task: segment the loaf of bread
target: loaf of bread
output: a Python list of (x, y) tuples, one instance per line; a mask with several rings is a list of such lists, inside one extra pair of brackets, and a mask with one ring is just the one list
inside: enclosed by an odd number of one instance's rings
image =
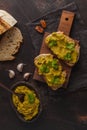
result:
[(45, 39), (45, 43), (50, 50), (51, 50), (53, 54), (57, 56), (57, 58), (61, 60), (67, 64), (67, 65), (72, 66), (78, 61), (80, 52), (80, 45), (76, 41), (69, 37), (64, 34), (62, 33), (64, 32), (53, 32), (53, 33), (48, 35)]
[(6, 32), (5, 33), (2, 38), (0, 42), (0, 61), (6, 61), (15, 59), (14, 53), (15, 55), (18, 51), (22, 42), (23, 38), (21, 31), (16, 27), (13, 27)]
[(67, 71), (67, 68), (60, 63), (60, 61), (51, 54), (42, 54), (38, 55), (34, 60), (34, 63), (37, 69), (39, 75), (42, 76), (45, 81), (52, 90), (57, 90), (57, 89), (62, 87), (65, 86), (65, 85), (67, 82), (69, 78), (71, 70), (70, 72), (69, 67)]
[(12, 16), (7, 12), (3, 10), (0, 10), (0, 35), (5, 32), (12, 27), (17, 23), (17, 21), (14, 17), (13, 19), (13, 16)]

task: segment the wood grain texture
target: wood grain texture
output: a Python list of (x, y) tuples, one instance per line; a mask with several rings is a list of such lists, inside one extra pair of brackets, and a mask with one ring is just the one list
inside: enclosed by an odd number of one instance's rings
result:
[(67, 11), (64, 10), (62, 13), (62, 14), (58, 28), (58, 32), (59, 31), (65, 32), (63, 33), (69, 36), (73, 22), (75, 14), (75, 13)]

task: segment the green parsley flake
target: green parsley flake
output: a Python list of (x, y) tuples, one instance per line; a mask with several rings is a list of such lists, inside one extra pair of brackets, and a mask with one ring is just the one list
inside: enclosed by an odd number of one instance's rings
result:
[(35, 97), (33, 93), (29, 93), (31, 94), (28, 94), (29, 101), (31, 104), (35, 102)]
[(66, 43), (66, 48), (70, 50), (74, 50), (75, 45), (73, 44), (75, 43)]
[(49, 47), (52, 47), (57, 45), (57, 40), (50, 40), (49, 43)]
[(71, 59), (72, 58), (70, 53), (67, 53), (64, 57), (64, 59), (70, 61)]

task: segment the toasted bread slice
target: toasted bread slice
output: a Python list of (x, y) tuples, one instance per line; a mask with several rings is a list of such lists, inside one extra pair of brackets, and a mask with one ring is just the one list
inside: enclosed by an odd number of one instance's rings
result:
[(0, 35), (8, 30), (12, 27), (17, 23), (17, 20), (6, 11), (4, 10), (0, 10)]
[(64, 32), (53, 32), (52, 34), (48, 35), (45, 39), (45, 43), (47, 46), (52, 52), (54, 54), (59, 58), (57, 59), (60, 59), (67, 64), (67, 65), (72, 66), (78, 61), (80, 52), (80, 45), (76, 41), (69, 37), (64, 34), (62, 33)]
[(15, 59), (14, 53), (15, 55), (18, 51), (22, 42), (23, 38), (21, 31), (16, 27), (14, 27), (12, 28), (5, 33), (2, 38), (0, 42), (0, 61), (4, 61), (11, 60)]
[(43, 77), (45, 81), (52, 90), (57, 90), (59, 88), (64, 87), (68, 80), (70, 75), (71, 69), (69, 71), (69, 67), (66, 67), (66, 65), (61, 64), (61, 62), (51, 54), (50, 53), (48, 54), (41, 54), (36, 57), (35, 56), (34, 63), (37, 69), (39, 75)]

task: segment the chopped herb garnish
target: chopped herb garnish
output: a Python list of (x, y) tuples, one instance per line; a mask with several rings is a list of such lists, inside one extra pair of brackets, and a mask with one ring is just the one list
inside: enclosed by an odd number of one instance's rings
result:
[(57, 40), (50, 40), (49, 43), (49, 47), (52, 47), (57, 45)]
[(43, 73), (48, 73), (49, 71), (49, 67), (45, 64), (44, 64), (40, 67), (40, 71)]
[(56, 76), (52, 77), (52, 81), (51, 79), (52, 84), (58, 84), (60, 79), (60, 78)]
[(70, 53), (67, 53), (64, 57), (65, 60), (71, 60), (71, 58), (72, 58)]
[(28, 94), (28, 97), (29, 101), (31, 104), (35, 102), (35, 97), (33, 93), (29, 93), (31, 94)]
[(52, 67), (57, 70), (58, 68), (58, 60), (57, 59), (53, 59), (52, 63)]
[(50, 68), (52, 66), (52, 62), (50, 61), (49, 60), (47, 64)]
[(75, 46), (74, 43), (66, 43), (66, 48), (70, 50), (73, 50)]

